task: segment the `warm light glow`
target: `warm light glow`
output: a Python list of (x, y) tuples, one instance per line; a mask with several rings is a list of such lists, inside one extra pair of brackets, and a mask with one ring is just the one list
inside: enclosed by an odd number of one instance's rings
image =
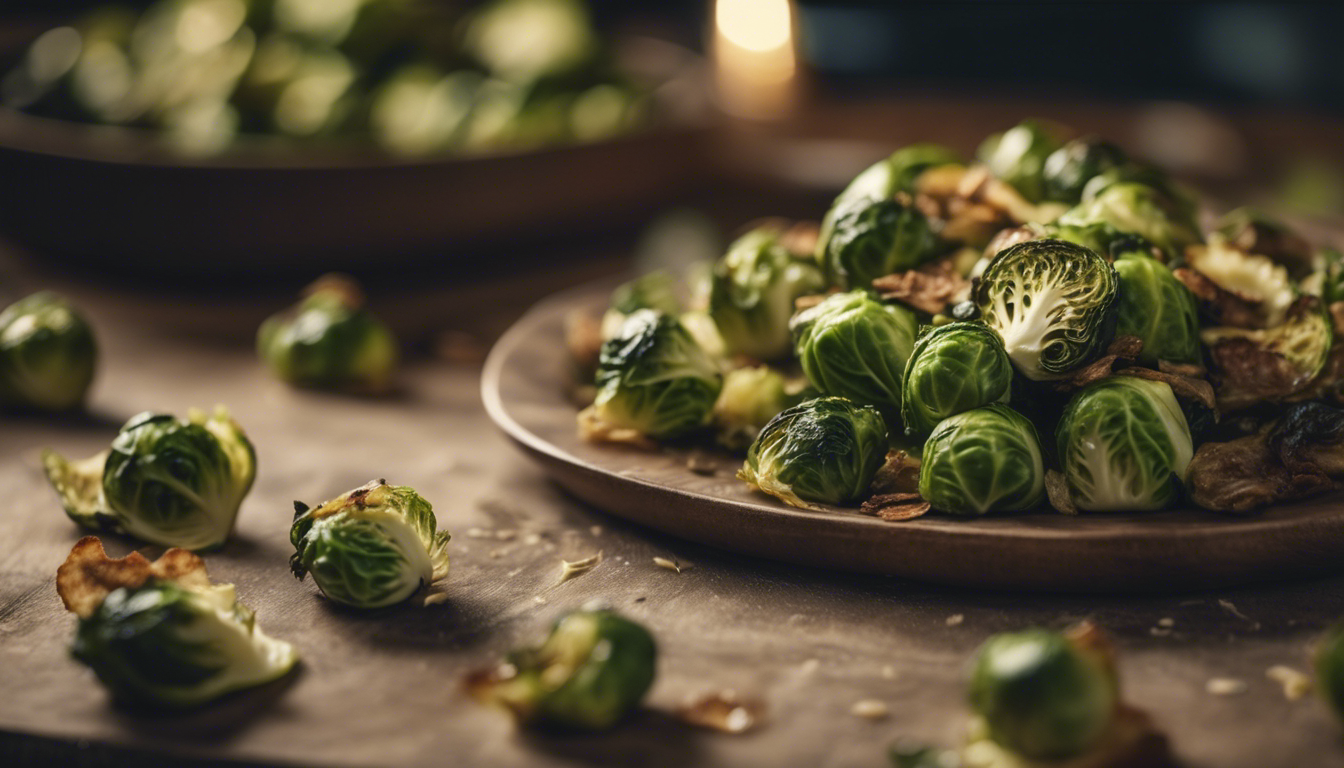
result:
[(764, 52), (790, 46), (792, 34), (792, 22), (789, 0), (718, 0), (716, 8), (716, 24), (719, 31), (728, 42), (747, 50), (757, 52)]

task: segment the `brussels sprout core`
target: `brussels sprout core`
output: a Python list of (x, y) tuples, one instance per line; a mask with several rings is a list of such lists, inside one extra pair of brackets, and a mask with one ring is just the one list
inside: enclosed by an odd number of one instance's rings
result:
[(1113, 330), (1118, 277), (1112, 265), (1093, 251), (1069, 242), (1048, 239), (1018, 243), (998, 253), (986, 268), (974, 297), (985, 323), (1000, 335), (1011, 360), (1023, 374), (1034, 381), (1061, 378), (1090, 361), (1108, 343)]
[(360, 608), (376, 608), (402, 602), (424, 586), (446, 577), (449, 565), (447, 551), (450, 533), (436, 531), (437, 523), (431, 504), (408, 486), (389, 486), (379, 479), (310, 510), (299, 501), (289, 537), (296, 550), (289, 563), (294, 574), (300, 581), (310, 572), (322, 592), (338, 602)]
[(612, 727), (637, 706), (653, 683), (656, 671), (656, 644), (646, 628), (609, 610), (582, 610), (568, 614), (557, 621), (548, 637), (540, 645), (512, 651), (498, 668), (472, 676), (467, 682), (468, 690), (481, 702), (500, 706), (510, 711), (521, 724), (548, 725), (587, 730), (602, 730)]
[(91, 328), (69, 303), (54, 294), (43, 292), (24, 298), (0, 312), (0, 406), (21, 406), (53, 411), (67, 410), (81, 405), (95, 374), (97, 349)]
[(231, 533), (240, 504), (252, 486), (256, 469), (255, 451), (246, 436), (221, 405), (211, 417), (193, 409), (185, 420), (166, 414), (143, 413), (127, 421), (107, 452), (83, 461), (71, 462), (50, 449), (43, 453), (44, 468), (68, 515), (80, 525), (123, 532), (147, 542), (198, 550), (221, 546)]

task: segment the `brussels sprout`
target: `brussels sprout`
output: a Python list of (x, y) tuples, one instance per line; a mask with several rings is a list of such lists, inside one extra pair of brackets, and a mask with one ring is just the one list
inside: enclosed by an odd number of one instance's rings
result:
[(1089, 202), (1095, 199), (1111, 186), (1123, 183), (1136, 183), (1150, 187), (1157, 192), (1162, 203), (1175, 215), (1193, 225), (1198, 216), (1199, 208), (1199, 199), (1196, 193), (1175, 181), (1164, 171), (1154, 166), (1130, 161), (1104, 171), (1087, 181), (1083, 188), (1081, 202)]
[(1109, 343), (1113, 331), (1118, 278), (1115, 268), (1092, 250), (1064, 241), (1047, 239), (1019, 243), (1003, 250), (987, 266), (973, 297), (985, 323), (1001, 336), (1010, 359), (1027, 378), (1037, 381), (1060, 378), (1090, 361)]
[(1220, 288), (1253, 305), (1259, 328), (1270, 328), (1282, 324), (1296, 296), (1296, 289), (1286, 268), (1265, 256), (1250, 253), (1230, 243), (1221, 234), (1210, 235), (1207, 245), (1191, 247), (1185, 252), (1187, 264), (1213, 282)]
[(91, 328), (81, 315), (65, 300), (51, 293), (41, 292), (18, 301), (0, 313), (0, 406), (22, 406), (54, 411), (75, 408), (82, 404), (95, 373), (97, 357), (97, 346)]
[(268, 318), (259, 329), (257, 343), (259, 354), (279, 379), (299, 386), (373, 393), (384, 392), (389, 388), (398, 357), (397, 343), (391, 332), (363, 307), (363, 297), (357, 285), (347, 278), (331, 275), (320, 279), (307, 289), (306, 298), (293, 308)]
[(58, 589), (68, 609), (80, 616), (71, 652), (75, 659), (89, 666), (116, 698), (135, 704), (169, 708), (199, 707), (230, 692), (261, 685), (285, 676), (298, 660), (293, 646), (263, 634), (251, 609), (238, 602), (233, 584), (211, 584), (201, 559), (180, 549), (170, 549), (152, 565), (137, 553), (118, 560), (108, 559), (97, 537), (82, 538), (57, 574)]
[(907, 435), (927, 435), (945, 418), (988, 404), (1009, 402), (1013, 369), (999, 336), (982, 324), (973, 322), (956, 322), (934, 328), (923, 335), (917, 342), (903, 377), (901, 413)]
[(1044, 167), (1048, 157), (1062, 146), (1060, 141), (1036, 121), (1025, 121), (1002, 133), (990, 137), (983, 142), (977, 152), (977, 157), (987, 165), (991, 174), (1011, 185), (1030, 202), (1039, 204), (1045, 197)]
[(707, 424), (723, 382), (716, 364), (677, 319), (643, 308), (631, 314), (622, 326), (619, 334), (603, 344), (596, 376), (597, 395), (593, 405), (580, 414), (581, 431), (590, 439), (623, 440), (625, 434), (656, 439), (675, 437)]
[(1048, 156), (1043, 166), (1042, 177), (1045, 199), (1073, 203), (1080, 201), (1085, 184), (1100, 173), (1124, 164), (1127, 159), (1125, 153), (1114, 144), (1092, 137), (1071, 140)]
[(445, 149), (453, 144), (468, 119), (481, 77), (475, 73), (461, 72), (446, 74), (433, 66), (411, 65), (398, 70), (380, 84), (371, 98), (369, 120), (372, 135), (383, 148), (400, 155), (420, 155)]
[(902, 307), (882, 304), (863, 291), (855, 291), (831, 296), (795, 316), (791, 323), (795, 349), (808, 380), (822, 394), (846, 397), (858, 404), (875, 406), (892, 425), (898, 422), (901, 402), (901, 382), (905, 366), (913, 349), (918, 325), (914, 313)]
[(1340, 622), (1329, 628), (1322, 638), (1317, 642), (1314, 653), (1317, 687), (1321, 695), (1334, 710), (1337, 716), (1344, 719), (1344, 622)]
[(648, 309), (674, 316), (681, 312), (682, 304), (678, 294), (677, 280), (665, 271), (656, 270), (640, 276), (617, 287), (612, 293), (608, 309), (602, 318), (602, 337), (604, 341), (617, 335), (626, 318), (637, 310)]
[(865, 496), (887, 452), (887, 429), (879, 412), (872, 407), (857, 405), (842, 397), (822, 397), (806, 401), (783, 411), (768, 422), (749, 449), (746, 460), (737, 476), (753, 488), (773, 496), (792, 506), (809, 509), (816, 507), (811, 502), (826, 504), (846, 504)]
[(71, 519), (84, 526), (119, 531), (149, 543), (199, 550), (222, 546), (231, 532), (241, 503), (253, 484), (256, 468), (256, 454), (244, 432), (221, 405), (210, 417), (194, 408), (184, 420), (168, 414), (142, 413), (128, 420), (112, 443), (110, 449), (87, 460), (72, 462), (51, 450), (44, 451), (43, 462), (46, 474)]
[(638, 705), (655, 679), (657, 649), (653, 637), (643, 626), (606, 609), (585, 609), (561, 616), (541, 645), (513, 650), (498, 668), (468, 679), (468, 690), (481, 702), (506, 708), (521, 724), (557, 726), (585, 730), (610, 729)]
[(1201, 340), (1208, 347), (1213, 380), (1220, 410), (1229, 411), (1266, 401), (1273, 402), (1285, 400), (1305, 389), (1325, 367), (1334, 336), (1332, 319), (1320, 300), (1313, 296), (1301, 296), (1289, 309), (1284, 323), (1268, 329), (1252, 330), (1230, 327), (1212, 327), (1201, 330)]
[(1140, 249), (1124, 251), (1113, 263), (1119, 279), (1119, 291), (1116, 336), (1133, 336), (1142, 340), (1143, 345), (1138, 357), (1139, 362), (1156, 367), (1160, 360), (1197, 365), (1202, 362), (1199, 334), (1198, 307), (1194, 296), (1165, 266)]
[(1056, 633), (1041, 629), (995, 635), (981, 646), (971, 666), (970, 704), (985, 721), (991, 738), (998, 744), (1022, 756), (1036, 760), (1060, 760), (1085, 753), (1102, 738), (1113, 721), (1120, 701), (1114, 670), (1107, 658)]
[(437, 522), (431, 504), (408, 486), (388, 486), (384, 480), (376, 480), (311, 509), (297, 500), (289, 539), (296, 550), (290, 561), (291, 571), (301, 581), (309, 572), (323, 593), (337, 602), (360, 608), (377, 608), (401, 602), (425, 586), (445, 577), (449, 568), (447, 545), (451, 535), (446, 531), (436, 532)]
[(516, 82), (528, 82), (544, 76), (563, 74), (574, 70), (590, 60), (597, 52), (599, 43), (584, 4), (578, 0), (494, 0), (478, 12), (466, 25), (464, 44), (466, 51), (475, 57), (497, 76)]
[(1044, 467), (1036, 430), (1028, 419), (1002, 404), (993, 404), (957, 414), (940, 422), (925, 443), (919, 478), (919, 493), (935, 510), (962, 515), (983, 515), (993, 511), (1017, 511), (1029, 509), (1040, 503), (1044, 496)]
[(1057, 221), (1042, 225), (1027, 225), (1040, 233), (1040, 239), (1053, 239), (1062, 240), (1086, 247), (1105, 257), (1111, 255), (1112, 245), (1122, 238), (1133, 239), (1133, 235), (1123, 234), (1108, 222), (1100, 221), (1083, 224), (1062, 224)]
[(1192, 212), (1187, 212), (1179, 205), (1153, 187), (1135, 182), (1118, 182), (1105, 187), (1094, 197), (1090, 198), (1085, 194), (1081, 203), (1060, 216), (1057, 223), (1068, 226), (1084, 226), (1101, 222), (1109, 223), (1120, 231), (1138, 235), (1164, 250), (1170, 260), (1183, 254), (1186, 246), (1199, 244), (1203, 240)]
[(1162, 509), (1174, 502), (1193, 453), (1192, 437), (1181, 408), (1168, 383), (1118, 375), (1098, 381), (1077, 392), (1067, 404), (1057, 428), (1058, 453), (1071, 498), (1078, 509), (1088, 511), (1133, 511)]
[(789, 320), (794, 311), (794, 300), (800, 296), (819, 292), (826, 286), (816, 265), (794, 258), (779, 240), (780, 232), (773, 227), (761, 227), (748, 233), (733, 243), (726, 254), (714, 267), (709, 299), (709, 314), (714, 320), (728, 352), (742, 354), (761, 361), (785, 357), (791, 352)]
[(732, 450), (745, 450), (755, 439), (763, 426), (784, 409), (797, 402), (796, 398), (789, 395), (783, 375), (765, 366), (758, 366), (732, 370), (725, 375), (722, 389), (713, 409), (713, 417), (719, 443)]
[(870, 289), (874, 279), (896, 272), (913, 269), (939, 253), (939, 243), (925, 215), (915, 208), (892, 199), (861, 199), (844, 205), (834, 210), (833, 225), (818, 242), (818, 258), (832, 281), (844, 289)]

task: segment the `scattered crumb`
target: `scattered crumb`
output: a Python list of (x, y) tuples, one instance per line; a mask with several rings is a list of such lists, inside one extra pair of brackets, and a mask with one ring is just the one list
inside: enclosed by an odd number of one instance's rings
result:
[(524, 569), (520, 567), (510, 570), (506, 575), (507, 578), (513, 578), (520, 574)]
[(603, 530), (602, 526), (598, 525), (594, 525), (590, 527), (590, 531), (591, 535), (596, 536), (600, 536), (603, 534)]
[(717, 470), (717, 463), (710, 458), (698, 452), (693, 452), (687, 459), (686, 463), (687, 469), (696, 474), (708, 476), (714, 475)]
[(542, 596), (538, 595), (534, 597), (534, 602), (539, 605), (543, 605), (548, 602), (546, 598)]
[(1312, 680), (1305, 674), (1292, 668), (1282, 665), (1276, 665), (1266, 669), (1266, 678), (1278, 682), (1282, 685), (1285, 698), (1290, 701), (1295, 701), (1300, 699), (1312, 689)]
[(1254, 620), (1242, 613), (1231, 601), (1224, 599), (1217, 599), (1218, 605), (1231, 615), (1249, 623), (1252, 631), (1259, 630), (1261, 626), (1260, 622)]
[(641, 596), (636, 598), (635, 598), (634, 602), (639, 603), (645, 602), (647, 599), (647, 597)]
[(562, 568), (561, 573), (557, 584), (566, 582), (571, 579), (584, 574), (596, 567), (602, 561), (602, 552), (596, 554), (576, 561), (561, 560)]
[(803, 674), (808, 675), (815, 673), (820, 665), (820, 660), (813, 658), (805, 660), (799, 667), (799, 671)]
[(1154, 626), (1149, 629), (1149, 634), (1154, 637), (1167, 637), (1171, 635), (1173, 631), (1170, 627)]
[(896, 669), (891, 665), (887, 665), (882, 668), (881, 672), (882, 678), (890, 680), (896, 678)]
[(509, 551), (505, 549), (501, 548), (500, 549), (496, 549), (489, 551), (488, 556), (492, 559), (500, 559)]
[(659, 567), (680, 573), (691, 568), (691, 564), (684, 564), (674, 559), (670, 559), (658, 556), (653, 557), (653, 563)]
[(542, 539), (541, 535), (537, 533), (529, 533), (523, 540), (523, 544), (531, 546), (540, 543)]
[(850, 711), (853, 715), (864, 718), (874, 720), (884, 719), (889, 715), (889, 710), (886, 704), (880, 700), (872, 699), (866, 699), (855, 702), (851, 707)]
[(680, 719), (689, 724), (712, 729), (731, 734), (742, 734), (757, 725), (763, 717), (765, 709), (760, 701), (743, 699), (734, 691), (730, 689), (689, 698), (678, 708), (677, 713)]
[(494, 538), (494, 532), (490, 531), (490, 530), (477, 527), (474, 527), (467, 529), (464, 535), (469, 538), (475, 538), (479, 539), (490, 538)]
[(425, 596), (423, 603), (423, 605), (427, 607), (433, 605), (443, 603), (448, 601), (449, 597), (448, 593), (444, 592), (435, 592)]
[(1245, 681), (1231, 678), (1212, 678), (1206, 682), (1206, 690), (1209, 694), (1221, 696), (1228, 696), (1239, 695), (1245, 692), (1248, 687)]
[(499, 529), (494, 532), (495, 538), (502, 541), (510, 541), (516, 538), (518, 532), (513, 529)]
[(954, 627), (960, 625), (964, 622), (965, 618), (963, 614), (954, 614), (947, 617), (945, 622), (948, 627)]
[(1158, 620), (1157, 624), (1159, 627), (1168, 628), (1174, 627), (1176, 621), (1172, 618), (1167, 617)]

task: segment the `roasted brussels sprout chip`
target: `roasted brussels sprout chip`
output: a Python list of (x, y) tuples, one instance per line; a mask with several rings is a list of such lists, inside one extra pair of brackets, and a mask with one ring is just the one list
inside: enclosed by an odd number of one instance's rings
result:
[(1201, 243), (1202, 239), (1198, 225), (1192, 212), (1188, 212), (1154, 187), (1135, 182), (1118, 182), (1105, 187), (1093, 198), (1084, 193), (1083, 202), (1059, 217), (1058, 224), (1066, 226), (1084, 226), (1105, 222), (1122, 232), (1139, 235), (1164, 251), (1171, 260), (1183, 254), (1186, 247)]
[(926, 435), (946, 418), (984, 405), (1009, 402), (1013, 369), (999, 336), (983, 324), (974, 322), (955, 322), (931, 329), (917, 341), (903, 377), (901, 413), (907, 435)]
[(1276, 327), (1256, 330), (1228, 327), (1204, 328), (1200, 338), (1209, 350), (1211, 377), (1214, 384), (1220, 409), (1224, 411), (1238, 410), (1261, 402), (1277, 402), (1287, 400), (1307, 388), (1325, 367), (1334, 337), (1333, 322), (1317, 296), (1301, 296), (1288, 310), (1286, 319)]
[(1084, 187), (1089, 180), (1107, 170), (1123, 165), (1127, 159), (1125, 153), (1114, 144), (1092, 137), (1070, 140), (1046, 158), (1042, 172), (1042, 179), (1045, 199), (1070, 203), (1080, 202)]
[(109, 450), (83, 461), (71, 462), (50, 449), (42, 454), (46, 474), (71, 519), (84, 526), (122, 532), (146, 542), (197, 550), (221, 546), (231, 533), (241, 503), (251, 487), (256, 473), (256, 454), (244, 432), (221, 405), (210, 416), (193, 409), (185, 420), (171, 415), (146, 412), (131, 418), (122, 428)]
[(238, 602), (233, 584), (212, 584), (199, 557), (180, 549), (170, 549), (152, 564), (137, 552), (119, 560), (108, 559), (98, 538), (89, 536), (77, 543), (57, 574), (57, 588), (67, 608), (80, 618), (71, 652), (75, 659), (89, 666), (116, 698), (132, 703), (165, 708), (199, 707), (229, 692), (258, 686), (285, 676), (297, 662), (297, 653), (289, 644), (264, 635), (249, 608)]
[(1183, 412), (1168, 383), (1117, 375), (1098, 381), (1077, 392), (1066, 406), (1057, 429), (1058, 454), (1073, 503), (1079, 510), (1105, 512), (1159, 510), (1174, 502), (1193, 454), (1192, 438)]
[(1281, 222), (1260, 211), (1245, 206), (1233, 210), (1221, 217), (1214, 226), (1216, 230), (1228, 243), (1245, 252), (1262, 255), (1284, 266), (1294, 279), (1302, 279), (1321, 266), (1312, 245)]
[(766, 226), (752, 230), (733, 243), (714, 267), (709, 298), (709, 313), (716, 325), (728, 352), (745, 355), (758, 360), (769, 360), (788, 356), (791, 350), (789, 323), (796, 297), (819, 292), (824, 288), (824, 281), (816, 264), (796, 258), (779, 241), (780, 231), (774, 227)]
[(1011, 185), (1030, 202), (1038, 203), (1045, 199), (1046, 191), (1044, 171), (1047, 158), (1061, 147), (1061, 142), (1040, 123), (1035, 121), (1025, 121), (1003, 133), (991, 136), (982, 143), (977, 152), (978, 158), (987, 165), (993, 175)]
[(1118, 686), (1111, 660), (1097, 649), (1076, 643), (1058, 633), (1042, 629), (994, 635), (980, 647), (972, 666), (970, 684), (970, 706), (984, 719), (991, 739), (1008, 750), (1032, 760), (1061, 760), (1083, 754), (1100, 741), (1114, 720), (1119, 704)]
[(311, 509), (297, 500), (289, 538), (296, 550), (290, 561), (291, 571), (300, 581), (309, 573), (323, 593), (335, 601), (358, 608), (378, 608), (403, 601), (425, 586), (446, 577), (449, 565), (447, 549), (450, 533), (436, 530), (437, 522), (431, 504), (408, 486), (388, 486), (384, 480), (376, 480)]
[(579, 415), (581, 433), (590, 440), (638, 441), (644, 438), (672, 438), (708, 424), (722, 381), (717, 365), (677, 319), (648, 309), (642, 309), (630, 314), (617, 335), (603, 344), (596, 378), (597, 394), (594, 404)]
[(1260, 328), (1271, 328), (1282, 324), (1296, 297), (1297, 290), (1286, 268), (1268, 257), (1248, 252), (1228, 242), (1222, 235), (1216, 233), (1210, 236), (1207, 245), (1195, 246), (1186, 250), (1186, 263), (1225, 291), (1250, 304), (1253, 310), (1253, 317), (1249, 322)]
[(789, 394), (786, 381), (782, 374), (765, 366), (758, 366), (732, 370), (725, 375), (722, 389), (712, 411), (717, 441), (730, 450), (745, 450), (755, 439), (763, 426), (784, 409), (798, 402), (798, 398)]
[(1344, 621), (1331, 626), (1317, 643), (1314, 651), (1317, 687), (1321, 695), (1334, 711), (1339, 718), (1344, 719)]
[(479, 701), (507, 709), (521, 724), (551, 726), (585, 730), (605, 730), (615, 725), (638, 705), (655, 679), (657, 648), (652, 635), (641, 625), (606, 609), (585, 609), (561, 616), (541, 645), (513, 650), (498, 668), (470, 677), (467, 682), (468, 689)]
[(1155, 367), (1160, 360), (1197, 365), (1202, 362), (1199, 334), (1198, 307), (1194, 296), (1169, 270), (1140, 247), (1120, 253), (1113, 263), (1119, 279), (1116, 336), (1135, 336), (1143, 342), (1137, 361)]
[(919, 494), (937, 510), (958, 515), (982, 515), (995, 511), (1016, 511), (1029, 509), (1040, 503), (1044, 496), (1044, 466), (1036, 430), (1028, 419), (1004, 405), (994, 404), (953, 415), (939, 423), (925, 443), (919, 477)]
[(832, 281), (843, 289), (870, 289), (874, 279), (896, 272), (912, 269), (937, 255), (941, 246), (928, 220), (923, 213), (894, 199), (865, 199), (843, 204), (833, 211), (833, 223), (818, 243), (818, 258)]
[(1048, 239), (1019, 243), (1003, 250), (987, 265), (973, 298), (985, 323), (999, 334), (1014, 365), (1028, 378), (1036, 381), (1060, 378), (1090, 361), (1110, 342), (1114, 327), (1118, 280), (1115, 268), (1095, 252), (1072, 243)]
[(57, 411), (80, 407), (94, 376), (97, 360), (97, 347), (91, 327), (67, 301), (49, 292), (40, 292), (14, 303), (0, 313), (0, 407), (15, 406)]
[(295, 307), (267, 319), (260, 327), (257, 340), (258, 353), (280, 379), (300, 386), (381, 394), (389, 388), (398, 358), (397, 341), (389, 330), (363, 307), (364, 299), (357, 285), (347, 277), (328, 275), (307, 288), (305, 299)]
[(880, 413), (872, 407), (858, 405), (842, 397), (822, 397), (806, 401), (781, 412), (762, 428), (737, 476), (753, 488), (778, 498), (791, 506), (810, 509), (819, 504), (847, 504), (865, 496), (886, 455), (888, 433)]
[(808, 380), (822, 394), (845, 397), (860, 405), (873, 405), (892, 424), (898, 422), (901, 402), (901, 383), (904, 369), (913, 349), (918, 326), (914, 314), (903, 307), (882, 304), (863, 291), (855, 291), (831, 296), (795, 316), (791, 323), (795, 349)]

